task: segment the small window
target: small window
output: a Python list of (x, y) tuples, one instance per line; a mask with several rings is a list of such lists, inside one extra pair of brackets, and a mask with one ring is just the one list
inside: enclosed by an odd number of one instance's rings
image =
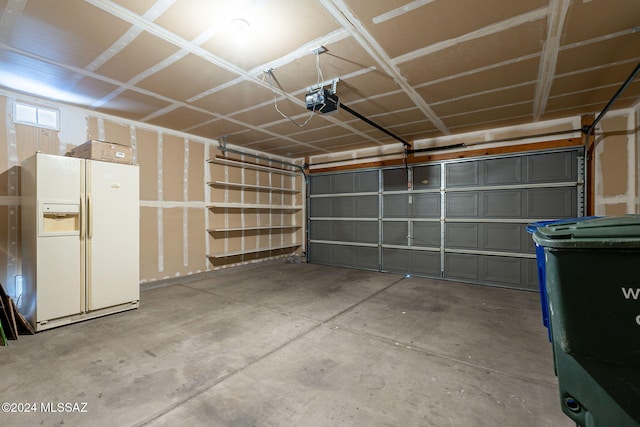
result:
[(14, 110), (14, 122), (17, 123), (40, 127), (55, 130), (59, 130), (59, 111), (47, 108), (16, 102)]

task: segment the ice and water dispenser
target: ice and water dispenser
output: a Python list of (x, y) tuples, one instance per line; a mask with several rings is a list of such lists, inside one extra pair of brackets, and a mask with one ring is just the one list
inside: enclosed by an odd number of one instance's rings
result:
[(80, 207), (78, 203), (62, 202), (42, 202), (40, 236), (50, 236), (61, 235), (78, 234), (80, 230)]

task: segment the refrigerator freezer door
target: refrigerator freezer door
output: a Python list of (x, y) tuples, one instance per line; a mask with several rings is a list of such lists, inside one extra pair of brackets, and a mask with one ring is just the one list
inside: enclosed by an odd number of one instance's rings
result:
[(80, 272), (80, 247), (77, 236), (59, 236), (55, 237), (41, 237), (38, 246), (37, 287), (37, 323), (81, 313), (83, 305), (81, 301), (82, 295)]
[(36, 235), (37, 261), (35, 268), (35, 281), (37, 289), (37, 323), (80, 313), (83, 309), (82, 294), (83, 281), (81, 277), (81, 250), (79, 230), (71, 230), (61, 233), (46, 233), (46, 213), (44, 207), (67, 205), (67, 210), (74, 211), (78, 206), (81, 195), (80, 179), (81, 175), (81, 160), (76, 158), (37, 154), (36, 173), (36, 203), (38, 231)]
[(96, 310), (139, 300), (139, 168), (135, 166), (87, 160), (86, 171), (87, 205), (87, 266), (89, 282), (87, 288), (88, 311)]

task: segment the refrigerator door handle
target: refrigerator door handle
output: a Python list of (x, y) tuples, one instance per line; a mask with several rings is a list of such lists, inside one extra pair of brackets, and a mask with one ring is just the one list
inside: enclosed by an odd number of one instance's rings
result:
[(90, 204), (91, 199), (90, 196), (87, 196), (87, 227), (88, 239), (91, 239), (92, 237), (93, 226), (92, 215), (91, 202)]
[(80, 240), (84, 240), (85, 236), (84, 225), (83, 214), (84, 216), (84, 200), (81, 196), (80, 201), (79, 222), (79, 228), (80, 232), (79, 234)]

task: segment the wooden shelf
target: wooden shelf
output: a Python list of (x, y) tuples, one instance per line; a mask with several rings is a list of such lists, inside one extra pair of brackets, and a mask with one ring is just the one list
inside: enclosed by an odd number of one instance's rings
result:
[(301, 205), (282, 205), (260, 204), (233, 203), (232, 203), (217, 202), (207, 205), (208, 208), (220, 208), (243, 209), (259, 209), (282, 210), (299, 210), (304, 207)]
[(282, 169), (274, 167), (267, 166), (250, 163), (234, 160), (219, 158), (215, 158), (207, 160), (208, 163), (212, 163), (216, 164), (227, 165), (244, 168), (261, 171), (264, 171), (277, 173), (292, 176), (297, 176), (300, 172)]
[(301, 190), (292, 189), (277, 187), (263, 186), (248, 184), (237, 183), (221, 181), (215, 181), (213, 182), (208, 182), (207, 185), (212, 186), (232, 187), (237, 188), (243, 188), (260, 190), (269, 191), (273, 191), (291, 193), (300, 193)]
[(227, 252), (223, 253), (206, 255), (211, 258), (222, 258), (240, 255), (254, 253), (274, 251), (277, 250), (293, 248), (301, 246), (301, 244), (291, 244), (287, 245), (277, 246), (262, 248), (255, 248), (236, 251)]
[(272, 230), (281, 229), (279, 230), (299, 228), (303, 226), (299, 225), (284, 225), (282, 226), (261, 226), (239, 227), (223, 228), (207, 229), (208, 232), (227, 232), (240, 231), (263, 230)]
[[(304, 183), (300, 184), (303, 172), (292, 166), (275, 167), (266, 165), (271, 163), (260, 164), (222, 157), (213, 157), (207, 160), (211, 174), (206, 183), (211, 200), (206, 203), (206, 208), (214, 210), (205, 212), (209, 221), (206, 238), (214, 242), (214, 251), (206, 256), (213, 267), (239, 262), (251, 262), (255, 259), (266, 259), (289, 255), (304, 246), (303, 233), (304, 223), (297, 225), (283, 225), (301, 222), (296, 218), (305, 208), (306, 201), (300, 198), (304, 191)], [(263, 245), (268, 247), (248, 248), (217, 253), (227, 247), (237, 248), (241, 245), (258, 246)], [(227, 197), (233, 195), (241, 192), (248, 196), (243, 198)], [(302, 243), (278, 244), (297, 240)], [(244, 169), (248, 170), (247, 174), (239, 174)], [(259, 215), (264, 219), (253, 218)], [(217, 167), (224, 164), (225, 168)], [(252, 224), (244, 226), (238, 224)], [(269, 219), (264, 218), (269, 214)]]

